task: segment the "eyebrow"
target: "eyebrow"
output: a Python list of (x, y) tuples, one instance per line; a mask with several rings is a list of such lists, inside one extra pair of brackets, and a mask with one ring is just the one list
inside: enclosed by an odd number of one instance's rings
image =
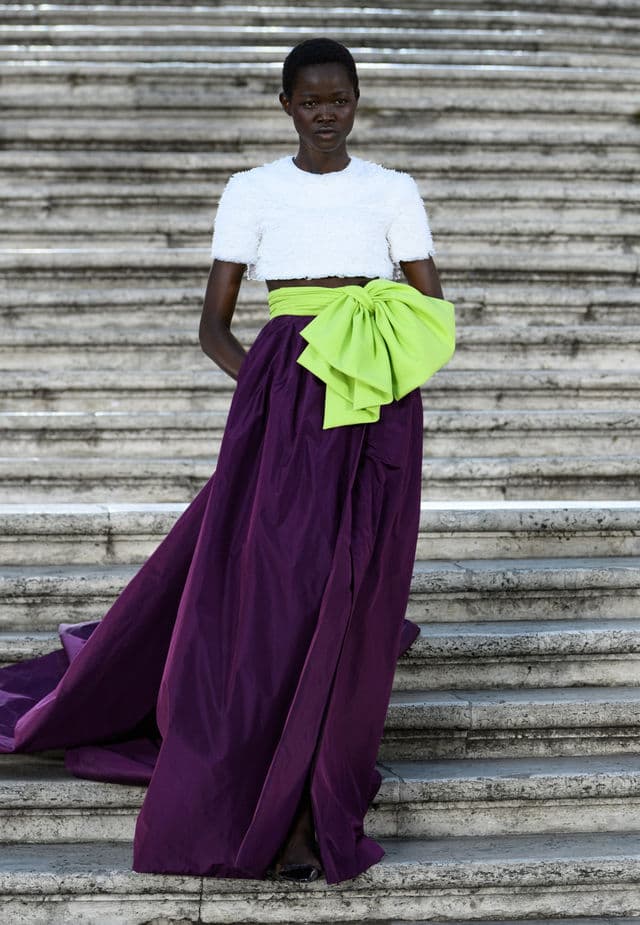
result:
[[(301, 91), (299, 95), (306, 96), (317, 96), (320, 95), (313, 91)], [(334, 94), (341, 93), (349, 93), (348, 89), (339, 88), (331, 92)]]

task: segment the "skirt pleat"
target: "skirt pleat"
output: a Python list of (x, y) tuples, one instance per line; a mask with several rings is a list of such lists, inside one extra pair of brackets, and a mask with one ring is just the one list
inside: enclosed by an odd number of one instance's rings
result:
[(363, 832), (363, 819), (382, 782), (376, 763), (397, 660), (418, 635), (418, 626), (405, 618), (419, 528), (422, 467), (423, 415), (420, 389), (381, 407), (379, 421), (322, 430), (325, 384), (295, 361), (306, 345), (299, 332), (313, 316), (280, 315), (264, 324), (244, 360), (230, 407), (215, 472), (99, 622), (60, 627), (63, 650), (0, 670), (0, 751), (32, 751), (64, 747), (67, 768), (79, 777), (148, 784), (136, 826), (132, 866), (135, 871), (263, 879), (288, 833), (304, 787), (309, 785), (319, 849), (328, 884), (355, 877), (383, 857), (383, 848)]

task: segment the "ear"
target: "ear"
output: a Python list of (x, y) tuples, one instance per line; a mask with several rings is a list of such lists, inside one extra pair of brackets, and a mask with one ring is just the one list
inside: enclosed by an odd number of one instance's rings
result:
[(292, 116), (289, 109), (290, 105), (290, 101), (283, 92), (279, 92), (279, 100), (281, 105), (283, 109), (287, 114), (287, 115)]

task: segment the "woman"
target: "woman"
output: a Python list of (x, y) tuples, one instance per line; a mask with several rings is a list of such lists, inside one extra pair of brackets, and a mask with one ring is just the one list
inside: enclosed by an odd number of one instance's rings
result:
[[(355, 65), (346, 47), (327, 39), (314, 39), (297, 45), (285, 59), (280, 102), (299, 135), (298, 153), (231, 176), (220, 200), (214, 226), (213, 257), (200, 326), (202, 350), (237, 381), (215, 472), (100, 622), (60, 628), (65, 650), (0, 671), (0, 689), (4, 689), (0, 750), (28, 751), (64, 747), (66, 766), (79, 777), (149, 784), (135, 831), (133, 868), (138, 871), (229, 877), (314, 880), (323, 872), (328, 884), (354, 877), (382, 858), (383, 848), (362, 831), (365, 814), (382, 781), (375, 766), (397, 659), (416, 637), (419, 628), (405, 618), (419, 525), (423, 425), (420, 386), (453, 352), (453, 306), (442, 298), (426, 214), (413, 178), (346, 153), (360, 93)], [(229, 330), (243, 273), (267, 284), (270, 316), (247, 353)]]

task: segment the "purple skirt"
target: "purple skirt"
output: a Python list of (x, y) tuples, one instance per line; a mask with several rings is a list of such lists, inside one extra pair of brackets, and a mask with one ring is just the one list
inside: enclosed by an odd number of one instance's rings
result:
[(260, 330), (243, 363), (227, 419), (216, 470), (99, 622), (60, 626), (62, 650), (0, 669), (0, 751), (32, 752), (64, 747), (66, 768), (81, 778), (149, 784), (134, 833), (134, 871), (264, 879), (287, 835), (305, 784), (309, 785), (317, 838), (327, 884), (353, 878), (381, 859), (385, 850), (363, 831), (363, 819), (383, 780), (376, 765), (397, 659), (418, 636), (419, 626), (405, 618), (418, 536), (421, 493), (423, 414), (420, 388), (381, 408), (379, 421), (322, 430), (325, 383), (295, 362), (307, 343), (298, 333), (313, 316), (273, 317)]

